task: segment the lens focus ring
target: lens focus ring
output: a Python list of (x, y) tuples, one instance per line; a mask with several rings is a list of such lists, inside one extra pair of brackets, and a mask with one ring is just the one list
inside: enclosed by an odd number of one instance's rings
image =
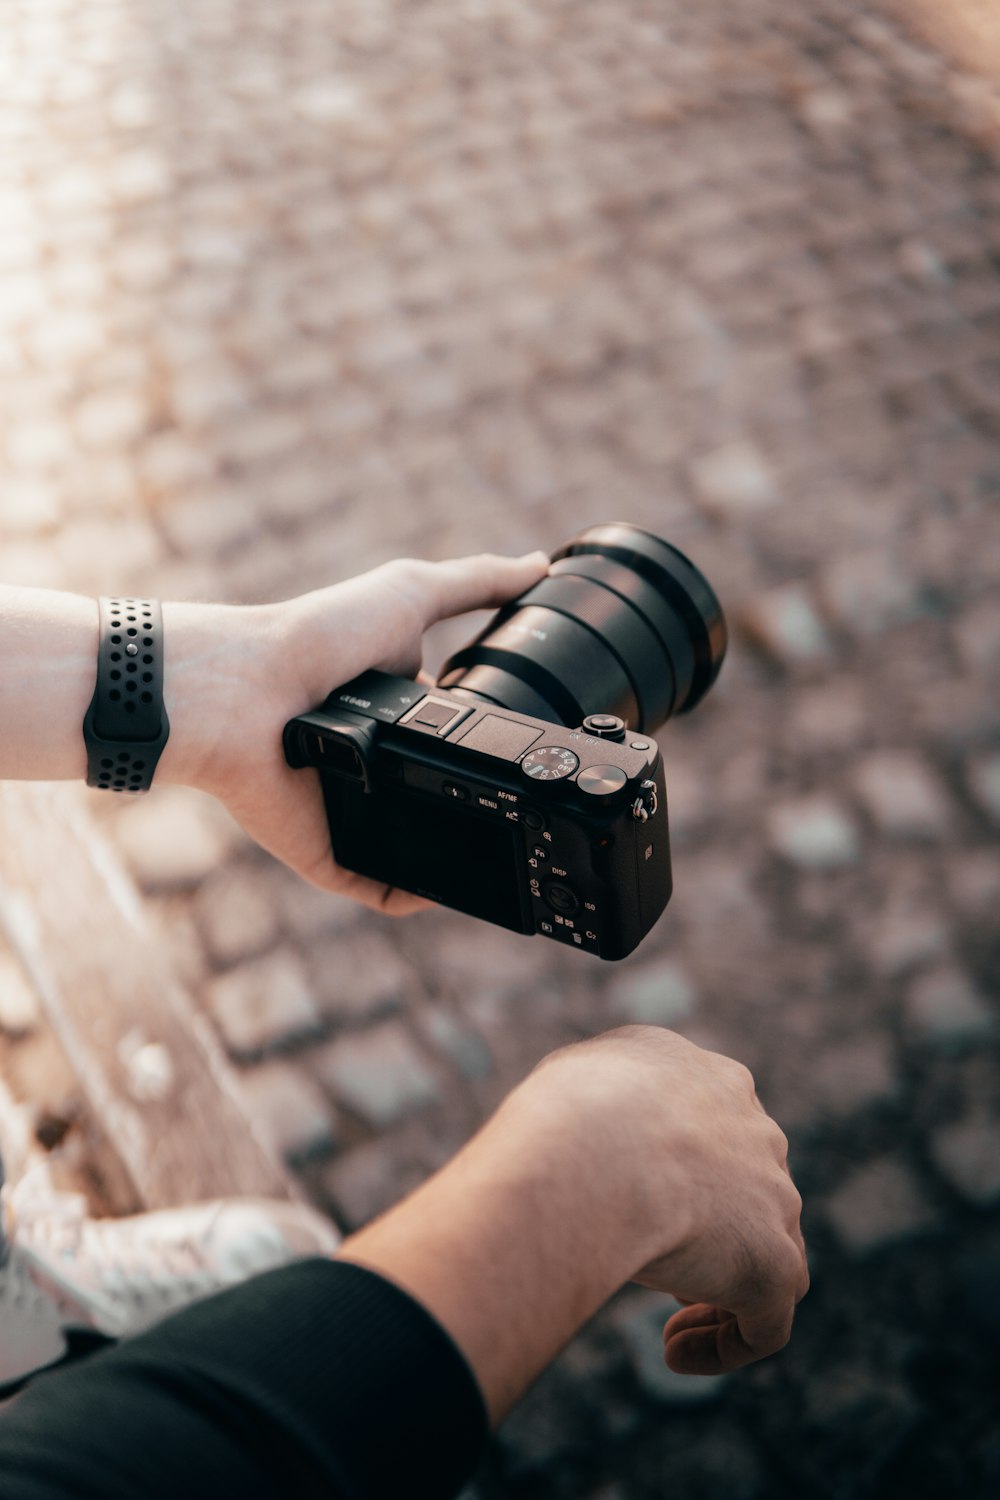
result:
[(707, 692), (718, 673), (726, 648), (726, 626), (719, 602), (705, 578), (679, 550), (640, 528), (623, 523), (589, 528), (556, 551), (550, 573), (522, 597), (506, 606), (474, 640), (445, 663), (439, 685), (568, 727), (579, 725), (590, 714), (615, 715), (633, 729), (649, 733), (673, 714), (691, 709)]

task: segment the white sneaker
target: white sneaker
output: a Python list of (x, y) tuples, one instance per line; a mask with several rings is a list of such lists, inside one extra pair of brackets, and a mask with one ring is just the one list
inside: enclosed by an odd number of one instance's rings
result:
[(118, 1219), (89, 1219), (83, 1196), (52, 1191), (42, 1173), (31, 1173), (13, 1190), (5, 1189), (7, 1234), (0, 1233), (0, 1392), (69, 1354), (72, 1346), (128, 1337), (141, 1332), (172, 1312), (261, 1272), (307, 1256), (333, 1254), (341, 1238), (334, 1226), (314, 1209), (294, 1202), (248, 1199), (221, 1200)]

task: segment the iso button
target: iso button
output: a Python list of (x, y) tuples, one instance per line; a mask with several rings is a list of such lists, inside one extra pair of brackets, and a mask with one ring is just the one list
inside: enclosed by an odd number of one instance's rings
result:
[(576, 784), (580, 791), (597, 799), (608, 798), (619, 792), (629, 779), (622, 768), (612, 765), (599, 765), (589, 767), (579, 773)]

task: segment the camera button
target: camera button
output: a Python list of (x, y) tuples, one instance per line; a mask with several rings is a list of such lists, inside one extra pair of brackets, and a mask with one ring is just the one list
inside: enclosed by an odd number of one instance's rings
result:
[(453, 705), (427, 697), (412, 716), (412, 722), (439, 728), (450, 722), (456, 715), (459, 710)]
[(544, 845), (535, 845), (532, 850), (533, 857), (539, 860), (547, 861), (550, 856), (550, 852)]
[(628, 782), (628, 776), (622, 768), (612, 765), (589, 766), (581, 772), (577, 778), (577, 785), (579, 790), (593, 796), (607, 796), (619, 791)]
[(530, 807), (520, 808), (519, 818), (519, 822), (525, 827), (532, 831), (541, 831), (545, 826), (545, 821), (541, 814), (535, 809)]
[(625, 721), (617, 716), (609, 714), (593, 714), (587, 716), (583, 722), (583, 729), (595, 736), (612, 740), (624, 740), (626, 729)]
[(524, 774), (533, 779), (542, 781), (563, 779), (576, 771), (580, 763), (578, 757), (571, 751), (563, 747), (549, 744), (541, 746), (525, 755), (521, 762), (521, 768)]
[(548, 881), (542, 890), (546, 901), (552, 909), (564, 916), (575, 914), (580, 905), (579, 899), (571, 887), (554, 881)]
[(454, 728), (472, 714), (472, 708), (426, 696), (399, 721), (408, 728), (425, 733), (432, 733), (440, 737), (451, 733)]
[(457, 800), (468, 801), (469, 794), (468, 790), (461, 785), (449, 782), (444, 782), (441, 789), (444, 794)]

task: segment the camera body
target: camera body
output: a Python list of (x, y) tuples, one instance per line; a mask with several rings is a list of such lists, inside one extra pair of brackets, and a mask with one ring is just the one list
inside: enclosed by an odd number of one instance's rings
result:
[(289, 721), (284, 730), (285, 757), (291, 767), (315, 767), (320, 777), (336, 864), (514, 931), (544, 936), (604, 959), (620, 959), (632, 952), (662, 914), (672, 887), (663, 763), (656, 741), (612, 714), (592, 713), (576, 728), (511, 710), (463, 691), (426, 685), (372, 670), (335, 689), (319, 708)]

